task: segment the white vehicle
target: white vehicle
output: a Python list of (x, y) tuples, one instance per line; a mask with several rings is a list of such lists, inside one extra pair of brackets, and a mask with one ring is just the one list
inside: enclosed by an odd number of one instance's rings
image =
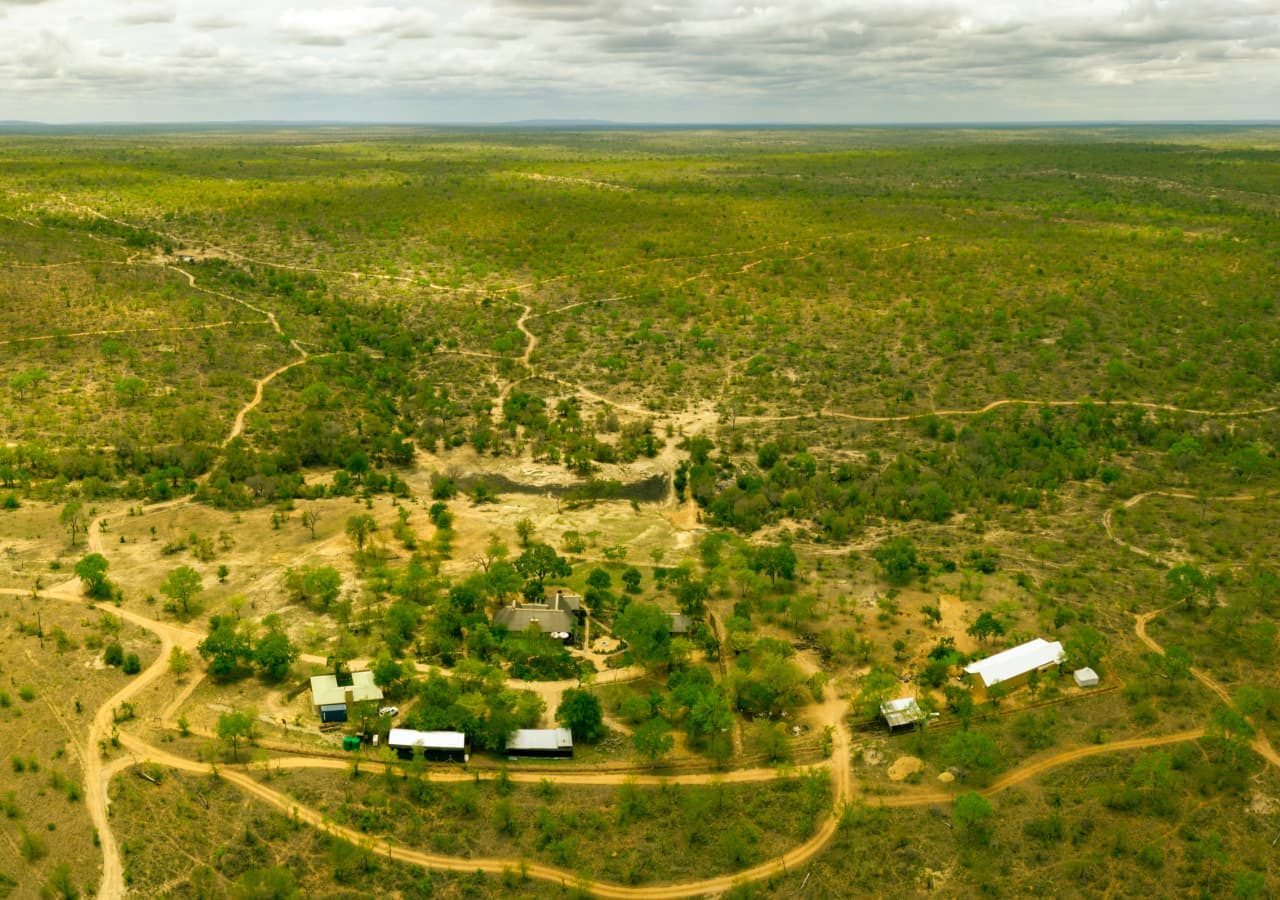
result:
[(388, 706), (378, 709), (378, 715), (382, 717), (393, 717), (398, 715), (399, 711), (398, 707), (394, 706)]

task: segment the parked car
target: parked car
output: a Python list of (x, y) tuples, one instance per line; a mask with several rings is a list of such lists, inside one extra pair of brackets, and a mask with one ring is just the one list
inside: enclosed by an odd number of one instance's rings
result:
[(382, 717), (393, 717), (399, 715), (399, 709), (395, 706), (387, 706), (385, 707), (381, 707), (378, 711), (378, 715)]

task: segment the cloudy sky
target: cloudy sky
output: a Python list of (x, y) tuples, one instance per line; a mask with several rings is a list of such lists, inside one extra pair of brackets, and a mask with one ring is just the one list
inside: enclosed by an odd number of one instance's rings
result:
[(1280, 0), (662, 0), (433, 0), (356, 5), (314, 0), (0, 0), (0, 118), (48, 121), (315, 120), (494, 122), (539, 118), (591, 118), (644, 122), (829, 122), (1280, 118)]

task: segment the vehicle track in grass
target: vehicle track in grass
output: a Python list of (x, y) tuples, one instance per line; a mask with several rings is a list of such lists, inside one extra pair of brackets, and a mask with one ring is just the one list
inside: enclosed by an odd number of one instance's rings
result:
[(0, 346), (65, 339), (88, 337), (156, 333), (177, 333), (190, 331), (213, 330), (238, 326), (270, 325), (270, 320), (228, 320), (197, 325), (107, 329), (49, 334), (0, 340)]
[[(1119, 508), (1130, 509), (1151, 497), (1161, 497), (1208, 502), (1249, 502), (1276, 497), (1276, 492), (1253, 493), (1218, 496), (1202, 496), (1191, 492), (1171, 490), (1151, 490), (1131, 496), (1121, 503)], [(1118, 545), (1136, 554), (1170, 567), (1175, 566), (1180, 562), (1158, 552), (1149, 550), (1126, 541), (1115, 534), (1113, 524), (1113, 516), (1116, 508), (1112, 507), (1105, 510), (1100, 521), (1109, 539)]]

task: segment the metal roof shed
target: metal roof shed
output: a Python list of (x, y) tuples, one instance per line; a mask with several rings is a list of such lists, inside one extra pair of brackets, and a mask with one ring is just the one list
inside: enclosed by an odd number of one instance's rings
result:
[(422, 731), (400, 728), (392, 728), (388, 734), (387, 745), (395, 750), (402, 759), (411, 759), (416, 749), (421, 749), (426, 760), (469, 762), (470, 746), (465, 733), (446, 731)]
[(989, 688), (1001, 683), (1012, 682), (1029, 674), (1061, 663), (1066, 658), (1061, 642), (1048, 642), (1041, 638), (1037, 638), (966, 666), (963, 672), (980, 681), (983, 687)]
[(895, 728), (909, 727), (923, 720), (925, 716), (916, 699), (912, 697), (907, 697), (883, 702), (880, 707), (880, 713), (892, 732)]
[(559, 728), (555, 729), (520, 729), (513, 733), (506, 743), (506, 753), (510, 756), (553, 758), (568, 758), (573, 756), (573, 744), (572, 735), (569, 729)]

